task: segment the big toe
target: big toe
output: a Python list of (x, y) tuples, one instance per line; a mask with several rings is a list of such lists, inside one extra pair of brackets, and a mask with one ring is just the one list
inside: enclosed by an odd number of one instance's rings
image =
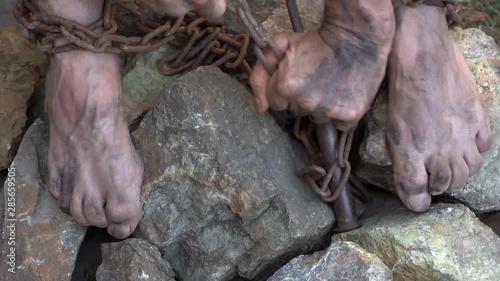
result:
[(106, 210), (106, 215), (108, 222), (108, 233), (114, 237), (120, 239), (126, 238), (131, 235), (137, 226), (139, 222), (142, 213), (141, 212), (140, 204), (139, 199), (135, 201), (131, 201), (119, 202), (114, 201), (108, 202), (105, 208)]

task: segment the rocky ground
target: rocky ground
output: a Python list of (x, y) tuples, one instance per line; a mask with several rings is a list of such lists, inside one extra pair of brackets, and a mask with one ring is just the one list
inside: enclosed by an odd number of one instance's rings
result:
[[(498, 169), (500, 144), (497, 140), (486, 154), (482, 172), (470, 180), (464, 192), (439, 197), (429, 212), (417, 215), (405, 209), (393, 193), (390, 165), (383, 141), (387, 96), (385, 90), (381, 90), (359, 133), (362, 137), (355, 174), (370, 186), (371, 202), (365, 205), (361, 228), (342, 234), (333, 234), (334, 215), (330, 207), (319, 200), (296, 176), (296, 171), (307, 162), (302, 146), (279, 126), (270, 114), (256, 114), (251, 106), (249, 89), (229, 75), (214, 67), (202, 67), (181, 77), (164, 77), (156, 72), (156, 59), (172, 51), (169, 47), (130, 58), (125, 66), (123, 79), (124, 99), (130, 123), (134, 125), (133, 140), (145, 163), (145, 177), (142, 189), (143, 218), (132, 238), (120, 241), (95, 228), (86, 229), (58, 210), (57, 205), (47, 192), (47, 157), (48, 137), (47, 122), (43, 107), (43, 80), (46, 64), (45, 57), (30, 50), (19, 31), (12, 28), (0, 29), (0, 169), (0, 183), (5, 180), (7, 166), (16, 168), (16, 274), (6, 273), (9, 248), (8, 210), (0, 203), (1, 251), (0, 276), (6, 280), (186, 280), (384, 280), (500, 280), (500, 174)], [(455, 28), (453, 32), (455, 40), (464, 53), (484, 99), (489, 107), (495, 136), (500, 135), (500, 50), (492, 38), (479, 30)], [(266, 35), (291, 30), (283, 1), (253, 0), (252, 8)], [(308, 1), (298, 1), (307, 28), (312, 29), (319, 24), (322, 4), (320, 0)], [(226, 15), (230, 30), (243, 31), (242, 27), (233, 16)], [(0, 13), (1, 24), (12, 23)], [(144, 116), (140, 124), (132, 121)], [(6, 196), (7, 184), (1, 195)]]

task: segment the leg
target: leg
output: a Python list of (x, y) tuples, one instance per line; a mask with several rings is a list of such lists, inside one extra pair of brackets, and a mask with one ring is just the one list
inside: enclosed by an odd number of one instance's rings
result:
[(395, 28), (395, 23), (391, 1), (385, 0), (380, 1), (370, 0), (365, 1), (355, 0), (326, 0), (324, 20), (320, 29), (316, 32), (293, 34), (281, 34), (273, 39), (286, 55), (279, 62), (271, 50), (266, 50), (265, 55), (270, 62), (280, 67), (273, 75), (269, 75), (261, 63), (257, 63), (251, 76), (250, 83), (256, 96), (255, 103), (258, 111), (264, 111), (270, 106), (276, 109), (290, 109), (313, 115), (318, 122), (334, 119), (338, 129), (345, 129), (360, 119), (368, 109), (383, 79)]
[(480, 97), (473, 78), (460, 51), (455, 45), (449, 32), (442, 8), (423, 5), (413, 8), (404, 5), (396, 10), (397, 29), (389, 59), (390, 83), (387, 141), (393, 163), (397, 193), (407, 207), (415, 211), (424, 211), (429, 207), (431, 199), (430, 195), (436, 195), (448, 190), (458, 190), (464, 187), (469, 176), (477, 173), (482, 163), (481, 153), (487, 150), (493, 141), (488, 114)]
[[(85, 51), (74, 51), (66, 53), (58, 54), (50, 57), (49, 68), (46, 85), (47, 89), (46, 103), (49, 116), (50, 137), (49, 154), (49, 186), (51, 194), (57, 199), (61, 208), (72, 215), (76, 221), (82, 224), (108, 228), (109, 233), (118, 238), (124, 238), (130, 235), (137, 225), (141, 216), (140, 196), (143, 168), (142, 161), (132, 145), (121, 102), (120, 62), (117, 56), (109, 54), (95, 54)], [(86, 1), (39, 1), (34, 3), (48, 13), (59, 15), (88, 24), (99, 18), (102, 5), (100, 0)]]
[[(46, 86), (47, 90), (46, 104), (49, 115), (50, 129), (49, 162), (50, 192), (59, 202), (60, 208), (72, 215), (76, 221), (82, 224), (108, 228), (108, 232), (116, 238), (125, 238), (133, 232), (141, 218), (140, 194), (143, 172), (143, 163), (132, 144), (121, 101), (120, 61), (116, 55), (108, 54), (95, 54), (82, 50), (54, 55), (50, 59)], [(103, 0), (78, 1), (72, 0), (33, 0), (34, 4), (43, 12), (77, 21), (84, 25), (89, 25), (101, 17)], [(166, 0), (142, 0), (143, 4), (167, 11), (170, 15), (181, 14), (193, 10), (213, 16), (222, 15), (226, 3), (222, 0), (184, 1)]]

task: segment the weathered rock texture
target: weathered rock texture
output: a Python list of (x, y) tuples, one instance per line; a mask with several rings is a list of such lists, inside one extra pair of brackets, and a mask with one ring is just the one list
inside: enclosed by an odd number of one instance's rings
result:
[(96, 276), (98, 281), (136, 281), (140, 280), (155, 281), (175, 281), (175, 276), (168, 262), (163, 259), (158, 249), (142, 239), (132, 238), (121, 242), (104, 244), (101, 246), (103, 259), (101, 264), (98, 269)]
[[(10, 168), (15, 170), (15, 189), (10, 191), (7, 181), (4, 185), (5, 210), (3, 214), (1, 244), (2, 257), (6, 257), (11, 246), (15, 246), (15, 254), (16, 274), (6, 272), (6, 262), (2, 262), (0, 267), (8, 278), (4, 280), (16, 281), (69, 280), (77, 254), (78, 248), (85, 234), (86, 228), (75, 223), (72, 218), (61, 212), (56, 201), (49, 194), (47, 181), (48, 173), (47, 161), (48, 147), (48, 128), (40, 121), (36, 121), (27, 131), (20, 146), (19, 150)], [(5, 226), (15, 223), (15, 245), (7, 245), (11, 233)], [(12, 191), (15, 191), (15, 209), (9, 209), (7, 203)]]
[(179, 76), (165, 76), (159, 73), (157, 69), (157, 63), (159, 59), (167, 55), (173, 49), (168, 44), (158, 49), (148, 53), (139, 53), (134, 56), (127, 62), (122, 80), (123, 103), (125, 107), (129, 124), (135, 121), (145, 111), (150, 109), (155, 103), (161, 94), (165, 93), (167, 86)]
[(349, 232), (333, 236), (332, 241), (352, 241), (360, 244), (363, 248), (379, 257), (393, 271), (394, 279), (398, 281), (418, 280), (435, 281), (440, 280), (495, 281), (500, 277), (500, 238), (488, 227), (480, 222), (470, 210), (461, 204), (438, 204), (433, 206), (430, 211), (420, 214), (414, 213), (405, 209), (394, 210), (392, 214), (371, 218), (363, 222), (363, 227)]
[(41, 53), (36, 52), (30, 48), (28, 40), (24, 38), (20, 30), (14, 27), (0, 29), (0, 170), (6, 169), (10, 164), (14, 157), (14, 153), (21, 140), (21, 137), (26, 120), (27, 103), (34, 91), (35, 82), (39, 79), (40, 71), (45, 68), (46, 62), (45, 55)]
[(263, 272), (270, 263), (286, 261), (286, 256), (310, 249), (332, 227), (333, 215), (328, 206), (324, 204), (297, 178), (296, 173), (305, 162), (301, 148), (279, 128), (269, 114), (256, 114), (251, 106), (251, 96), (244, 86), (215, 67), (202, 67), (179, 78), (146, 116), (138, 129), (133, 135), (133, 139), (145, 162), (145, 177), (143, 187), (143, 217), (136, 234), (161, 249), (181, 280), (228, 280), (238, 274), (249, 279)]
[[(483, 154), (483, 166), (481, 172), (470, 178), (463, 192), (448, 195), (453, 198), (459, 200), (477, 212), (488, 212), (500, 210), (500, 142), (498, 138), (500, 134), (500, 50), (492, 38), (477, 29), (470, 29), (464, 30), (457, 28), (452, 32), (455, 41), (462, 51), (469, 67), (473, 73), (482, 97), (489, 109), (493, 133), (495, 137), (495, 141), (489, 151)], [(360, 152), (362, 163), (357, 172), (358, 177), (365, 182), (379, 186), (390, 190), (394, 190), (391, 162), (387, 154), (384, 140), (387, 109), (387, 89), (382, 89), (374, 104), (372, 111), (367, 115), (367, 135)]]
[(372, 254), (367, 252), (358, 245), (352, 242), (335, 242), (326, 250), (317, 252), (310, 256), (299, 256), (294, 259), (275, 273), (268, 281), (364, 281), (388, 281), (393, 280), (391, 271), (379, 258)]

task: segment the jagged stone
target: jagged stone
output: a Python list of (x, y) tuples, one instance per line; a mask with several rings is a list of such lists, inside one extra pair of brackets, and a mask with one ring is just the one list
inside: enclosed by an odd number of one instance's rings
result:
[(317, 252), (309, 256), (299, 256), (294, 259), (275, 273), (268, 281), (339, 281), (343, 280), (348, 281), (388, 281), (393, 280), (391, 271), (379, 258), (372, 254), (367, 252), (358, 245), (352, 242), (335, 242), (326, 250)]
[(173, 49), (170, 45), (165, 45), (154, 51), (147, 53), (139, 53), (129, 59), (123, 71), (125, 73), (122, 78), (122, 91), (123, 97), (122, 99), (129, 124), (133, 123), (139, 117), (153, 106), (161, 94), (165, 92), (166, 89), (179, 75), (169, 76), (165, 76), (158, 72), (157, 67), (158, 60), (169, 54)]
[(288, 255), (311, 249), (332, 226), (333, 216), (331, 209), (317, 198), (296, 176), (297, 170), (305, 164), (305, 156), (302, 148), (282, 131), (269, 114), (257, 114), (251, 107), (251, 95), (243, 85), (214, 67), (202, 67), (179, 78), (159, 100), (157, 105), (148, 113), (133, 136), (133, 140), (145, 163), (145, 177), (143, 185), (143, 217), (136, 234), (162, 250), (178, 276), (183, 280), (227, 280), (237, 275), (249, 278), (265, 273), (268, 266), (285, 261)]
[[(477, 29), (465, 29), (455, 28), (452, 33), (456, 43), (463, 53), (468, 65), (474, 76), (482, 97), (489, 109), (493, 134), (496, 136), (500, 135), (500, 49), (493, 39)], [(356, 173), (359, 178), (366, 183), (372, 184), (390, 190), (394, 190), (393, 178), (391, 162), (387, 154), (385, 142), (385, 128), (387, 113), (388, 94), (387, 89), (381, 89), (372, 109), (366, 117), (367, 124), (366, 137), (360, 149), (361, 164)], [(495, 137), (495, 141), (489, 151), (483, 154), (483, 163), (482, 170), (476, 175), (470, 178), (463, 192), (450, 194), (446, 192), (446, 195), (465, 204), (475, 211), (480, 213), (500, 210), (500, 176), (498, 165), (500, 161), (500, 141)]]
[(460, 280), (495, 281), (500, 277), (500, 238), (488, 227), (479, 221), (468, 208), (460, 204), (436, 204), (426, 213), (414, 213), (405, 208), (395, 209), (392, 213), (371, 218), (364, 221), (361, 228), (333, 236), (331, 241), (352, 241), (359, 244), (365, 249), (379, 257), (392, 271), (396, 281), (421, 280), (431, 281)]
[(7, 27), (0, 29), (0, 133), (0, 170), (6, 169), (14, 158), (14, 154), (20, 142), (26, 120), (27, 103), (34, 91), (35, 83), (39, 78), (46, 66), (46, 59), (43, 53), (36, 52), (30, 48), (28, 40), (24, 37), (19, 29), (15, 27)]
[(96, 277), (97, 281), (135, 281), (139, 280), (158, 281), (175, 281), (175, 275), (167, 261), (163, 259), (158, 249), (144, 240), (135, 238), (131, 238), (121, 242), (105, 244), (101, 245), (103, 260), (97, 271)]
[[(57, 201), (52, 198), (48, 190), (48, 168), (47, 164), (48, 146), (48, 127), (40, 121), (36, 121), (26, 132), (15, 159), (9, 169), (12, 173), (14, 186), (9, 186), (9, 179), (5, 182), (3, 190), (5, 202), (5, 208), (1, 225), (2, 234), (0, 241), (2, 254), (4, 258), (13, 251), (15, 255), (15, 264), (9, 264), (5, 261), (1, 263), (0, 268), (7, 280), (14, 281), (70, 280), (77, 254), (78, 248), (85, 235), (86, 227), (79, 225), (60, 210)], [(13, 265), (15, 273), (7, 272)], [(10, 200), (11, 195), (15, 195), (15, 201)]]

